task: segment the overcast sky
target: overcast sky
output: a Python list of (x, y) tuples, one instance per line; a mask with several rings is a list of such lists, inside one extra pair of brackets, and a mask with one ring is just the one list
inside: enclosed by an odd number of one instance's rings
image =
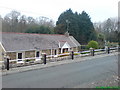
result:
[(90, 16), (93, 23), (94, 22), (103, 21), (110, 17), (117, 17), (118, 15), (118, 1), (120, 0), (1, 0), (0, 3), (0, 15), (2, 15), (2, 17), (7, 13), (8, 13), (13, 9), (21, 12), (21, 14), (24, 14), (28, 16), (38, 17), (39, 16), (44, 16), (54, 20), (55, 21), (57, 21), (58, 18), (61, 13), (66, 10), (70, 8), (74, 11), (73, 12), (77, 11), (77, 12), (81, 13), (83, 10), (87, 12)]

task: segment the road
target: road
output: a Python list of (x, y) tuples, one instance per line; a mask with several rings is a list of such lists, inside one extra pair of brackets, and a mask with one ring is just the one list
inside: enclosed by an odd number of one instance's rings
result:
[(94, 59), (90, 60), (88, 60), (80, 62), (61, 65), (53, 67), (45, 68), (43, 69), (30, 71), (18, 73), (13, 74), (4, 76), (2, 78), (2, 84), (3, 88), (70, 88), (74, 87), (79, 86), (79, 87), (86, 84), (96, 81), (102, 80), (106, 78), (112, 77), (114, 74), (114, 72), (117, 72), (117, 56), (113, 55), (115, 56), (108, 56)]

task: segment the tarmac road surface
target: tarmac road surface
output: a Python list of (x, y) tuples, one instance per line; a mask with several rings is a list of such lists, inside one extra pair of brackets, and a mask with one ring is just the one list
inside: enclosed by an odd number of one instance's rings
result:
[(99, 58), (95, 58), (91, 60), (87, 60), (80, 62), (75, 62), (67, 64), (57, 66), (53, 67), (45, 68), (37, 70), (28, 71), (26, 72), (16, 73), (8, 75), (2, 76), (2, 87), (5, 88), (70, 88), (78, 86), (86, 85), (91, 82), (102, 80), (106, 78), (112, 77), (115, 73), (113, 72), (118, 72), (117, 57), (118, 56), (113, 55), (111, 56), (107, 56)]

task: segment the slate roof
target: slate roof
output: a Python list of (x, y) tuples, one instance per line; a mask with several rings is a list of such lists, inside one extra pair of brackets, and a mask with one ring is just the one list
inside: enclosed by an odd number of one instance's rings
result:
[(6, 51), (17, 51), (24, 50), (22, 51), (36, 50), (36, 49), (40, 50), (44, 50), (53, 48), (54, 49), (59, 48), (59, 41), (62, 46), (63, 42), (60, 41), (62, 41), (69, 42), (67, 43), (71, 46), (69, 47), (76, 47), (81, 45), (75, 40), (73, 36), (70, 36), (68, 37), (64, 35), (52, 34), (53, 35), (49, 34), (36, 34), (20, 33), (13, 33), (3, 32), (2, 35), (2, 44)]

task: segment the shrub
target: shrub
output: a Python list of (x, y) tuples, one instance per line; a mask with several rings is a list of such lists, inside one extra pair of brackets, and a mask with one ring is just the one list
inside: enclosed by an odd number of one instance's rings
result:
[(89, 52), (83, 52), (80, 54), (87, 54), (91, 52)]
[(88, 47), (88, 46), (89, 45), (81, 45), (81, 49), (82, 51), (90, 49)]
[(59, 55), (58, 57), (70, 56), (66, 54), (67, 55)]
[(97, 49), (98, 47), (98, 42), (93, 40), (88, 43), (88, 47), (91, 48)]

